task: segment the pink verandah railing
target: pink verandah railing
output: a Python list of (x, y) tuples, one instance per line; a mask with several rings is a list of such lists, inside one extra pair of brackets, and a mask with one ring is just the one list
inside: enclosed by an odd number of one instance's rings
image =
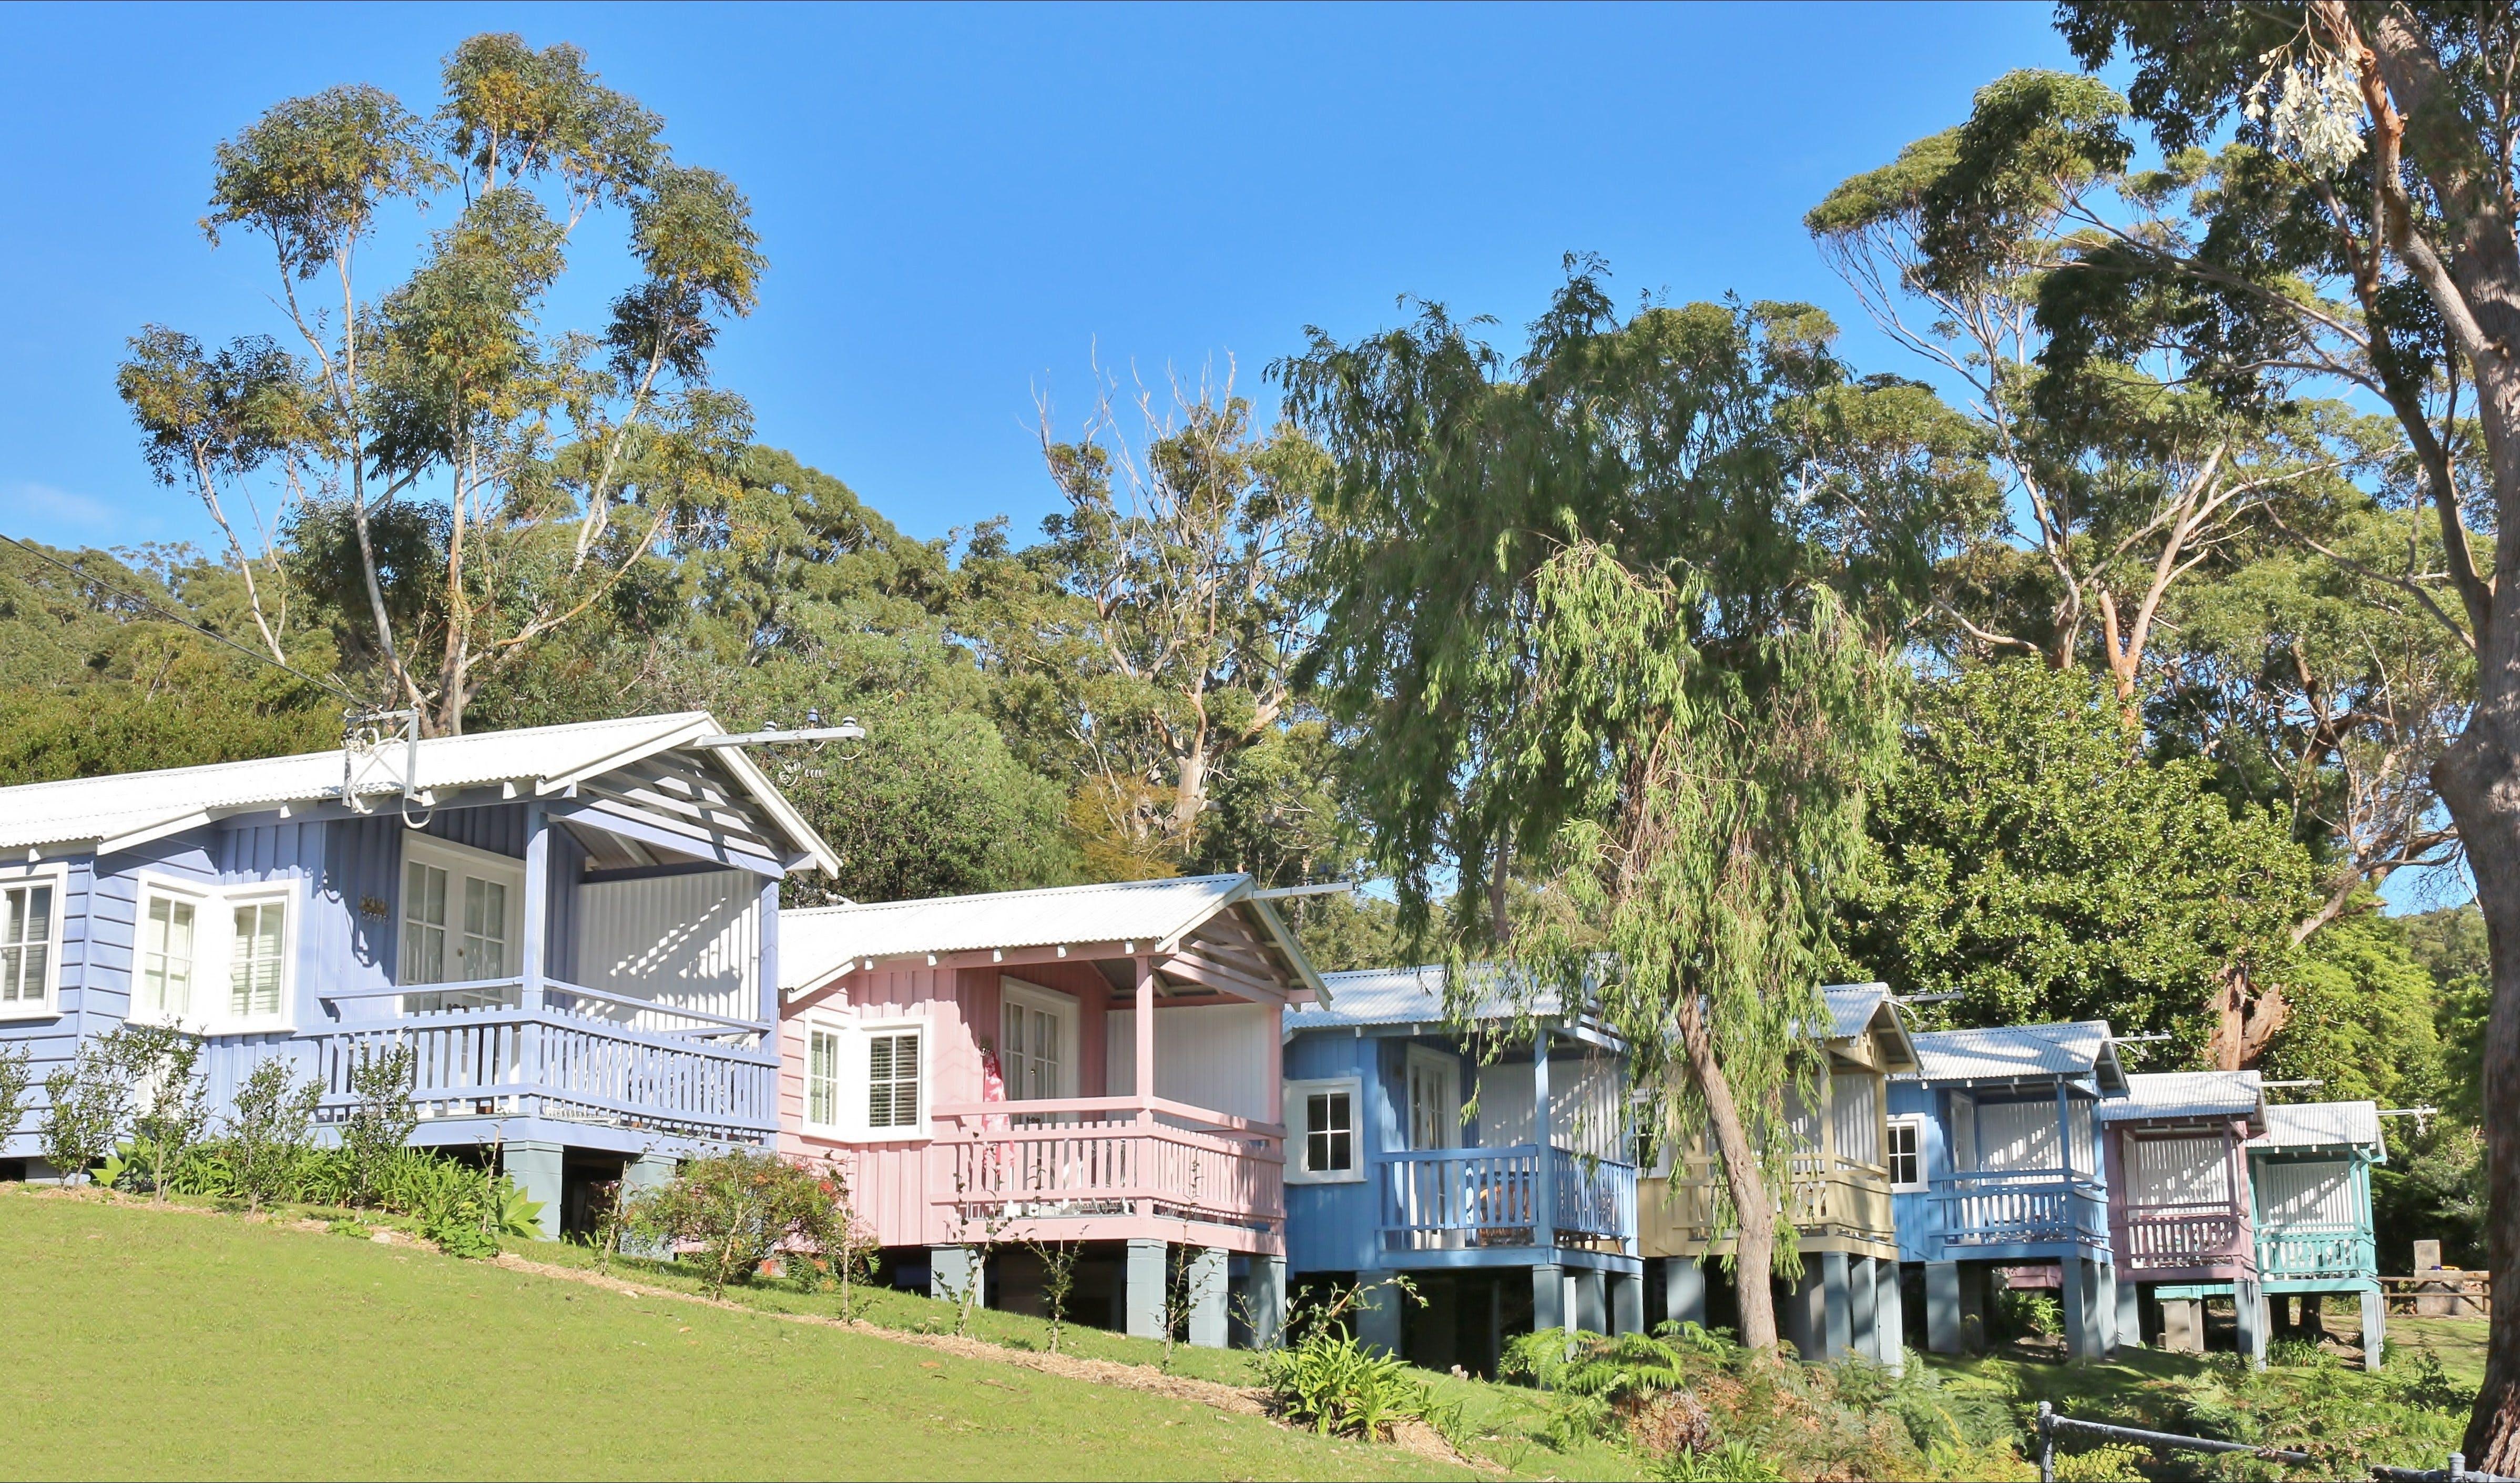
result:
[(769, 1027), (580, 986), (546, 981), (539, 1007), (523, 1004), (521, 979), (325, 993), (342, 1019), (296, 1037), (312, 1045), (323, 1095), (319, 1116), (338, 1117), (354, 1102), (350, 1078), (361, 1061), (399, 1046), (411, 1049), (415, 1061), (412, 1100), (424, 1119), (528, 1116), (625, 1127), (722, 1142), (766, 1143), (777, 1134), (776, 1056), (766, 1045)]
[(1050, 1219), (1103, 1216), (1178, 1219), (1244, 1227), (1274, 1226), (1282, 1220), (1282, 1128), (1155, 1098), (1143, 1107), (1134, 1097), (1002, 1101), (946, 1105), (932, 1108), (931, 1199), (968, 1224), (996, 1218)]
[(2228, 1199), (2128, 1206), (2124, 1212), (2124, 1261), (2130, 1270), (2141, 1273), (2235, 1263), (2251, 1255), (2242, 1210)]

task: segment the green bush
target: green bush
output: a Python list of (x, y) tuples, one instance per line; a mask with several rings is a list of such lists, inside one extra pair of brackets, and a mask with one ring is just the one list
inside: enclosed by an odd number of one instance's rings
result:
[(772, 1254), (786, 1251), (820, 1252), (842, 1245), (848, 1214), (845, 1186), (835, 1169), (812, 1167), (773, 1154), (735, 1150), (726, 1154), (684, 1161), (668, 1184), (634, 1200), (626, 1220), (632, 1233), (675, 1252), (689, 1251), (696, 1257), (710, 1294), (719, 1295), (729, 1281), (750, 1277)]
[(2045, 1288), (2007, 1288), (2000, 1292), (1998, 1304), (2002, 1323), (2008, 1336), (2055, 1337), (2063, 1331), (2062, 1310), (2057, 1296)]
[(1399, 1358), (1367, 1350), (1355, 1337), (1331, 1323), (1313, 1325), (1293, 1346), (1262, 1352), (1257, 1370), (1277, 1411), (1287, 1419), (1322, 1434), (1386, 1439), (1399, 1422), (1425, 1418), (1431, 1392)]

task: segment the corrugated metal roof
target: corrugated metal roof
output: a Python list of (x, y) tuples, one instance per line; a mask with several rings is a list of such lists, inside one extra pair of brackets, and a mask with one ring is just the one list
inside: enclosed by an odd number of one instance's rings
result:
[[(1323, 975), (1329, 992), (1329, 1007), (1313, 1007), (1288, 1014), (1284, 1024), (1288, 1034), (1308, 1030), (1444, 1021), (1448, 971), (1442, 964), (1418, 966), (1355, 970)], [(1470, 965), (1472, 970), (1488, 976), (1470, 1017), (1480, 1021), (1511, 1018), (1526, 1011), (1539, 1018), (1557, 1015), (1562, 998), (1554, 986), (1537, 986), (1524, 1002), (1495, 965)]]
[(1886, 984), (1878, 983), (1828, 985), (1822, 989), (1830, 1020), (1830, 1039), (1853, 1039), (1866, 1034), (1886, 1007), (1895, 1029), (1890, 1063), (1884, 1068), (1894, 1072), (1913, 1069), (1914, 1054), (1912, 1038)]
[(2260, 1072), (2247, 1070), (2131, 1074), (2128, 1078), (2128, 1097), (2104, 1101), (2094, 1114), (2105, 1122), (2202, 1117), (2248, 1117), (2255, 1123), (2264, 1105)]
[[(96, 842), (117, 848), (238, 813), (342, 798), (345, 752), (338, 748), (321, 752), (0, 787), (0, 850)], [(696, 711), (437, 738), (419, 742), (412, 789), (441, 792), (502, 783), (534, 784), (589, 776), (721, 731), (708, 713)], [(799, 846), (830, 868), (833, 861), (827, 846), (761, 773), (734, 748), (716, 754)], [(395, 798), (405, 790), (406, 744), (391, 742), (358, 760), (349, 773), (354, 796)]]
[(2365, 1147), (2385, 1154), (2385, 1145), (2375, 1102), (2366, 1101), (2268, 1106), (2265, 1110), (2266, 1132), (2250, 1141), (2248, 1146), (2261, 1148)]
[(1956, 1082), (2096, 1075), (2105, 1091), (2123, 1091), (2124, 1079), (2113, 1050), (2111, 1029), (2106, 1021), (2089, 1021), (1916, 1033), (1912, 1038), (1920, 1065), (1918, 1076), (1928, 1082)]
[(1221, 911), (1247, 901), (1300, 978), (1313, 970), (1265, 901), (1254, 900), (1251, 876), (1236, 874), (1051, 888), (786, 911), (781, 916), (780, 987), (790, 994), (821, 986), (856, 962), (912, 956), (1132, 941), (1150, 948), (1185, 934)]

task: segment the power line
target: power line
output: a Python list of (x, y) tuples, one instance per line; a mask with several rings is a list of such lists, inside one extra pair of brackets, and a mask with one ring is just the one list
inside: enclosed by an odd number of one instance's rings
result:
[(83, 571), (77, 563), (65, 562), (29, 543), (0, 532), (0, 539), (81, 580), (152, 611), (158, 619), (182, 626), (263, 664), (280, 670), (306, 684), (334, 695), (363, 711), (374, 709), (374, 702), (350, 693), (331, 681), (318, 678), (239, 642), (185, 615), (170, 610), (153, 598), (122, 589)]

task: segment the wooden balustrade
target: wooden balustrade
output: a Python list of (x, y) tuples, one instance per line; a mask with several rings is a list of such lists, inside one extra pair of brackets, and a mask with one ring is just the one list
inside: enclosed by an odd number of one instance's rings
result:
[(1946, 1248), (2076, 1242), (2100, 1243), (2107, 1239), (2105, 1192), (2092, 1177), (2061, 1169), (1974, 1171), (1933, 1181), (1929, 1191), (1939, 1214), (1939, 1231)]
[(1275, 1126), (1168, 1101), (1143, 1110), (1131, 1100), (1068, 1099), (956, 1105), (931, 1109), (937, 1137), (931, 1146), (931, 1199), (954, 1209), (962, 1223), (1129, 1215), (1246, 1226), (1274, 1225), (1283, 1217), (1282, 1138)]
[(2257, 1234), (2257, 1254), (2261, 1277), (2268, 1280), (2340, 1280), (2372, 1277), (2376, 1271), (2375, 1244), (2371, 1229), (2358, 1225), (2299, 1225), (2262, 1229)]
[[(1386, 1249), (1434, 1250), (1531, 1245), (1537, 1240), (1534, 1214), (1542, 1150), (1535, 1145), (1515, 1147), (1408, 1150), (1382, 1157), (1379, 1222)], [(1559, 1238), (1626, 1240), (1636, 1233), (1636, 1170), (1628, 1164), (1584, 1159), (1566, 1149), (1551, 1147), (1552, 1198), (1552, 1229)]]
[(625, 997), (564, 984), (547, 984), (546, 1004), (526, 1008), (517, 979), (432, 987), (426, 994), (400, 990), (349, 991), (322, 996), (353, 1011), (339, 1022), (296, 1037), (313, 1048), (322, 1096), (319, 1114), (338, 1121), (355, 1101), (351, 1076), (364, 1060), (403, 1046), (415, 1056), (413, 1102), (423, 1119), (527, 1116), (639, 1129), (716, 1142), (766, 1144), (777, 1133), (776, 1056), (758, 1045), (768, 1027), (653, 1006), (653, 1012), (692, 1019), (692, 1028), (638, 1028), (577, 1012), (579, 1003), (625, 1002)]
[[(1788, 1204), (1778, 1206), (1799, 1232), (1816, 1235), (1842, 1235), (1887, 1241), (1895, 1239), (1892, 1192), (1886, 1168), (1811, 1152), (1794, 1157)], [(1665, 1243), (1712, 1240), (1717, 1178), (1712, 1158), (1691, 1155), (1677, 1161), (1668, 1181), (1668, 1193), (1648, 1191), (1647, 1200), (1669, 1199), (1664, 1209), (1644, 1212), (1642, 1219), (1665, 1232)]]
[(2228, 1200), (2130, 1206), (2124, 1210), (2122, 1262), (2133, 1272), (2143, 1273), (2231, 1264), (2250, 1254), (2247, 1224), (2242, 1211)]

